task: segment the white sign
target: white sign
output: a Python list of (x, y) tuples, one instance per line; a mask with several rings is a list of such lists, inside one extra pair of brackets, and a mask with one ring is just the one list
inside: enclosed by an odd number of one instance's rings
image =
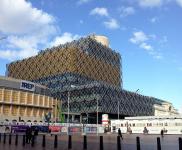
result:
[(108, 125), (109, 119), (108, 114), (102, 114), (102, 124), (104, 125)]
[(31, 82), (25, 81), (22, 80), (20, 84), (20, 89), (31, 91), (35, 91), (35, 84)]

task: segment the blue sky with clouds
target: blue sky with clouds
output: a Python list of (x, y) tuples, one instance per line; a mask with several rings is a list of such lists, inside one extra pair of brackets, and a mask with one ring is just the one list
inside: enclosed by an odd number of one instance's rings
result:
[(25, 58), (37, 54), (38, 51), (57, 44), (68, 42), (93, 33), (97, 34), (106, 35), (110, 40), (110, 47), (118, 52), (122, 55), (123, 85), (125, 89), (133, 91), (139, 89), (139, 93), (163, 99), (172, 102), (177, 109), (182, 110), (182, 43), (182, 0), (109, 0), (36, 0), (0, 0), (0, 75), (5, 75), (6, 64), (14, 60)]

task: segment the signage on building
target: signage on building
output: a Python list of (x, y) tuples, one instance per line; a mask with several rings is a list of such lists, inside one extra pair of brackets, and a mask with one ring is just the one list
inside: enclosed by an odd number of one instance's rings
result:
[(109, 121), (109, 119), (108, 114), (102, 114), (102, 124), (104, 125), (108, 125)]
[(35, 91), (35, 84), (31, 82), (25, 81), (21, 81), (20, 88), (21, 89), (31, 91)]

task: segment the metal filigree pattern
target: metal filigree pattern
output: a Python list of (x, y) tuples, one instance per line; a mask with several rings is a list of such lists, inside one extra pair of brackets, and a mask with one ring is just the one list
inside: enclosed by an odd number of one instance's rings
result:
[(70, 93), (70, 112), (75, 113), (95, 113), (97, 109), (97, 103), (98, 105), (98, 111), (101, 113), (118, 114), (118, 102), (119, 104), (119, 113), (124, 116), (147, 115), (154, 115), (153, 105), (158, 104), (160, 105), (162, 101), (158, 99), (137, 94), (136, 93), (127, 91), (122, 88), (122, 77), (121, 58), (120, 54), (105, 46), (99, 43), (89, 36), (88, 37), (62, 45), (41, 51), (37, 56), (32, 57), (23, 60), (10, 63), (7, 68), (8, 76), (20, 79), (28, 80), (45, 85), (50, 88), (52, 95), (53, 96), (63, 101), (62, 108), (63, 112), (67, 112), (68, 106), (67, 102), (68, 98), (68, 90)]

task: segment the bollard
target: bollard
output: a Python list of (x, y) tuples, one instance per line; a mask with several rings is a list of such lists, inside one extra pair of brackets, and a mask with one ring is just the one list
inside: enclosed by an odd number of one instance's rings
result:
[(103, 136), (100, 136), (100, 150), (101, 150), (105, 149), (103, 147)]
[(58, 140), (57, 135), (55, 135), (54, 144), (54, 148), (57, 148), (57, 144)]
[(6, 141), (6, 134), (4, 132), (4, 138), (3, 142), (5, 145)]
[(87, 138), (85, 134), (84, 136), (83, 149), (83, 150), (87, 150)]
[(11, 134), (9, 134), (9, 145), (11, 145), (11, 138), (12, 138)]
[(18, 143), (18, 135), (16, 133), (15, 140), (15, 144), (17, 147)]
[(23, 135), (23, 141), (22, 145), (25, 146), (25, 141), (26, 143), (25, 139), (25, 135)]
[(161, 150), (161, 146), (160, 137), (157, 137), (157, 150)]
[(45, 135), (43, 135), (42, 143), (42, 147), (45, 147), (46, 143), (45, 142), (46, 138), (45, 140)]
[(121, 145), (120, 136), (117, 136), (117, 150), (121, 150)]
[(179, 150), (182, 150), (182, 138), (180, 136), (179, 139)]
[(72, 140), (71, 135), (69, 135), (68, 140), (68, 149), (72, 149)]
[(33, 135), (32, 134), (31, 146), (34, 147), (35, 136)]
[(140, 138), (138, 137), (136, 137), (137, 149), (138, 150), (140, 150)]

